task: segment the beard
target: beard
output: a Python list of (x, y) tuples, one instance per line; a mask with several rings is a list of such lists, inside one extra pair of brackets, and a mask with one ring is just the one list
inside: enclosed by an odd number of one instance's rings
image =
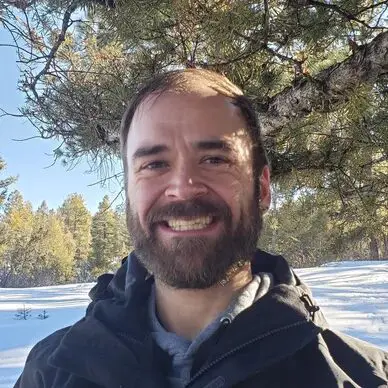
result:
[[(247, 214), (242, 213), (237, 225), (233, 228), (232, 212), (225, 202), (220, 199), (216, 202), (203, 199), (194, 199), (189, 201), (172, 203), (158, 209), (151, 209), (146, 217), (145, 224), (146, 230), (142, 227), (138, 215), (133, 213), (127, 199), (127, 225), (135, 250), (136, 256), (143, 265), (156, 279), (173, 288), (180, 289), (203, 289), (208, 288), (225, 279), (230, 270), (240, 263), (250, 261), (256, 249), (256, 244), (262, 228), (262, 211), (252, 198)], [(198, 217), (212, 215), (212, 217), (222, 226), (220, 234), (216, 237), (172, 237), (168, 243), (161, 240), (157, 235), (157, 226), (168, 219), (176, 217)]]

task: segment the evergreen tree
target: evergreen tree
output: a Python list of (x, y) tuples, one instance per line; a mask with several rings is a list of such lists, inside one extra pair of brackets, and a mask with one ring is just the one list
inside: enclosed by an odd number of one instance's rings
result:
[[(118, 152), (118, 128), (125, 105), (144, 80), (165, 70), (181, 68), (205, 68), (223, 73), (244, 90), (257, 104), (259, 118), (274, 161), (273, 168), (276, 176), (289, 174), (291, 169), (303, 170), (307, 168), (326, 172), (347, 160), (348, 153), (340, 146), (331, 154), (319, 152), (319, 148), (308, 149), (312, 143), (318, 143), (321, 125), (327, 122), (327, 114), (335, 112), (342, 118), (351, 117), (358, 102), (384, 99), (387, 80), (386, 74), (388, 39), (385, 1), (367, 2), (363, 0), (340, 0), (334, 4), (311, 0), (283, 2), (279, 0), (257, 2), (240, 0), (229, 2), (178, 1), (166, 2), (145, 1), (140, 5), (135, 1), (80, 1), (70, 3), (46, 1), (24, 4), (22, 16), (16, 2), (5, 3), (1, 20), (23, 50), (17, 50), (22, 68), (21, 89), (28, 97), (23, 112), (39, 129), (42, 137), (58, 136), (64, 140), (55, 156), (69, 162), (84, 156), (92, 156), (93, 167), (103, 169)], [(309, 140), (306, 145), (306, 120), (313, 119), (316, 126), (308, 126)], [(379, 121), (378, 114), (368, 118), (374, 127)], [(337, 141), (343, 138), (334, 130), (330, 140)], [(290, 140), (289, 146), (284, 144), (286, 138)], [(370, 126), (365, 131), (372, 135)]]
[(133, 249), (126, 222), (126, 214), (123, 206), (117, 206), (115, 210), (115, 214), (117, 227), (116, 246), (116, 250), (118, 257), (123, 258), (129, 254)]
[[(16, 178), (14, 177), (8, 177), (4, 179), (0, 179), (0, 212), (4, 204), (8, 198), (8, 190), (10, 185), (15, 182)], [(2, 171), (6, 169), (6, 165), (4, 161), (0, 156), (0, 174), (2, 174)]]
[(22, 195), (16, 190), (7, 203), (4, 212), (1, 217), (0, 256), (0, 287), (13, 286), (21, 286), (26, 283), (33, 269), (33, 264), (30, 259), (28, 252), (31, 246), (35, 243), (31, 238), (34, 227), (34, 216), (31, 204), (24, 201)]
[(91, 250), (91, 227), (92, 217), (86, 206), (82, 195), (74, 193), (67, 197), (62, 205), (58, 210), (58, 212), (65, 224), (67, 229), (71, 234), (75, 244), (75, 250), (74, 261), (76, 277), (76, 281), (82, 281), (89, 278), (88, 269), (88, 260)]
[(49, 285), (69, 281), (72, 276), (74, 249), (74, 243), (70, 233), (66, 232), (64, 223), (54, 212), (49, 210), (45, 201), (34, 214), (31, 204), (23, 200), (21, 193), (15, 192), (7, 203), (5, 212), (1, 217), (0, 223), (2, 232), (2, 236), (0, 248), (0, 287), (15, 287)]
[(70, 232), (66, 230), (66, 227), (62, 219), (53, 211), (49, 211), (44, 201), (35, 214), (34, 219), (34, 230), (30, 239), (36, 243), (31, 246), (29, 252), (30, 260), (34, 262), (30, 281), (31, 285), (48, 285), (67, 282), (73, 278), (73, 272), (75, 248), (75, 243)]
[(95, 277), (105, 272), (111, 271), (117, 268), (119, 261), (121, 252), (117, 243), (118, 227), (117, 218), (115, 212), (111, 209), (111, 205), (108, 196), (104, 196), (103, 200), (99, 204), (97, 213), (92, 217), (92, 254), (90, 262), (91, 264), (91, 274)]
[(328, 261), (332, 261), (338, 256), (338, 252), (335, 252), (332, 246), (330, 223), (330, 219), (325, 208), (321, 206), (317, 206), (317, 199), (315, 195), (311, 193), (300, 194), (296, 197), (289, 194), (278, 200), (277, 208), (270, 209), (264, 219), (264, 229), (259, 244), (260, 248), (267, 250), (276, 254), (283, 254), (290, 262), (293, 266), (297, 267), (316, 266)]

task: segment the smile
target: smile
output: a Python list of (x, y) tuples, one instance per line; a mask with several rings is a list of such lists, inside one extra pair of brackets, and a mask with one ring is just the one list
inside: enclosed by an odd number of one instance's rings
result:
[(181, 231), (200, 230), (205, 228), (209, 226), (213, 221), (213, 217), (209, 216), (201, 216), (203, 217), (181, 218), (173, 218), (166, 221), (166, 222), (171, 229), (175, 231)]

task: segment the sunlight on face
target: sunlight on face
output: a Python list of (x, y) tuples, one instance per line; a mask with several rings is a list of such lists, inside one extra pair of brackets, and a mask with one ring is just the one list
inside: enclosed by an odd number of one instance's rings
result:
[(250, 136), (246, 128), (241, 128), (231, 134), (224, 137), (232, 146), (235, 154), (236, 159), (245, 167), (248, 174), (251, 174), (252, 170), (251, 159), (252, 161), (252, 144)]

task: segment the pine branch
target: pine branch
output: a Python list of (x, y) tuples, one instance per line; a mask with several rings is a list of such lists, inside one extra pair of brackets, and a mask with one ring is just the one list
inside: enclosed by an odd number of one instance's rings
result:
[[(376, 29), (383, 30), (386, 28), (378, 26), (374, 27), (369, 25), (364, 21), (356, 17), (356, 16), (340, 7), (338, 5), (314, 0), (307, 0), (304, 2), (308, 5), (312, 5), (318, 7), (327, 8), (332, 10), (346, 19), (350, 21), (354, 21), (368, 28), (369, 29)], [(369, 7), (365, 8), (368, 9)]]
[(47, 60), (44, 66), (40, 72), (35, 76), (32, 82), (28, 85), (38, 102), (39, 100), (39, 96), (36, 90), (36, 86), (41, 77), (47, 74), (54, 59), (61, 45), (65, 40), (66, 34), (69, 28), (73, 23), (71, 16), (73, 12), (77, 9), (78, 3), (77, 1), (73, 1), (73, 2), (66, 10), (63, 17), (61, 30), (55, 43), (51, 49), (47, 56)]
[(340, 104), (346, 101), (350, 94), (363, 83), (372, 84), (381, 76), (388, 73), (388, 31), (380, 34), (368, 44), (362, 46), (351, 56), (342, 62), (334, 65), (320, 72), (314, 77), (305, 77), (271, 98), (268, 103), (263, 104), (258, 100), (259, 112), (259, 117), (264, 134), (268, 136), (275, 136), (284, 127), (307, 116), (314, 111), (325, 113), (332, 111)]

